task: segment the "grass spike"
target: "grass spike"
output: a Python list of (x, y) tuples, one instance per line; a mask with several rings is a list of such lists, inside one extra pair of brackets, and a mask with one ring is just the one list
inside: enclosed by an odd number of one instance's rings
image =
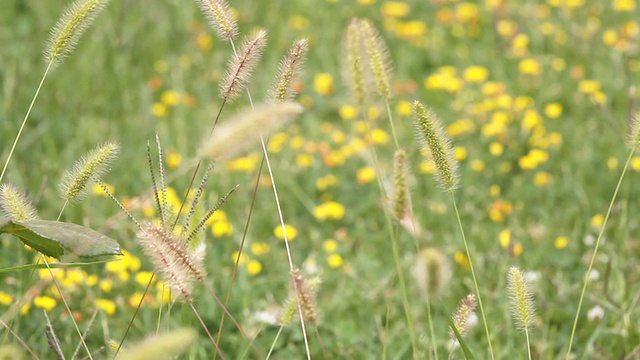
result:
[(308, 39), (298, 39), (292, 46), (285, 57), (280, 61), (278, 71), (276, 76), (276, 80), (269, 91), (268, 96), (268, 102), (279, 102), (291, 100), (294, 98), (297, 92), (295, 81), (299, 79), (308, 49)]
[(232, 41), (238, 34), (238, 27), (235, 15), (230, 8), (227, 2), (222, 0), (196, 0), (200, 8), (217, 34), (220, 39), (224, 41)]
[(109, 0), (84, 0), (72, 3), (65, 11), (57, 23), (51, 31), (51, 34), (44, 51), (46, 61), (52, 64), (60, 64), (64, 58), (73, 51), (83, 33), (89, 26), (95, 18), (106, 6)]
[(119, 150), (118, 144), (112, 142), (108, 142), (95, 148), (88, 153), (74, 164), (72, 170), (66, 172), (63, 180), (61, 184), (62, 194), (63, 198), (72, 203), (78, 203), (87, 194), (87, 190), (89, 186), (97, 182), (100, 178), (108, 169), (113, 160), (117, 157)]
[(4, 214), (7, 217), (14, 221), (23, 222), (30, 220), (38, 219), (37, 211), (35, 208), (23, 193), (15, 186), (11, 184), (5, 183), (0, 185), (0, 208)]
[(246, 86), (256, 65), (260, 59), (264, 48), (266, 44), (266, 30), (260, 29), (252, 34), (243, 41), (242, 47), (239, 53), (234, 55), (229, 61), (227, 65), (227, 70), (220, 83), (220, 96), (227, 102), (231, 102), (238, 97)]

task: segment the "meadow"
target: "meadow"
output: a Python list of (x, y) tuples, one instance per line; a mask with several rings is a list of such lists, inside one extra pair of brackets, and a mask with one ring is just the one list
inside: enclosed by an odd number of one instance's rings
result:
[[(13, 184), (37, 210), (37, 218), (77, 224), (117, 240), (123, 254), (63, 269), (19, 265), (42, 264), (44, 258), (6, 230), (4, 217), (19, 225), (2, 199), (0, 220), (0, 359), (113, 358), (124, 336), (119, 358), (157, 358), (140, 341), (146, 337), (169, 335), (151, 344), (178, 359), (640, 359), (640, 154), (634, 152), (638, 142), (636, 84), (640, 83), (640, 13), (636, 0), (431, 0), (432, 1), (320, 0), (228, 1), (239, 30), (233, 45), (218, 34), (195, 1), (110, 0), (70, 53), (45, 75), (49, 33), (70, 3), (66, 1), (5, 0), (0, 11), (0, 185)], [(270, 114), (270, 105), (263, 105), (278, 71), (279, 62), (298, 39), (307, 39), (308, 51), (299, 77), (289, 85), (299, 93), (292, 99), (304, 108), (296, 119), (270, 132), (268, 126), (251, 125), (235, 144), (225, 145), (232, 156), (203, 154), (203, 139), (255, 108)], [(161, 220), (168, 223), (188, 200), (177, 224), (184, 224), (186, 214), (194, 217), (183, 229), (191, 231), (201, 218), (207, 222), (194, 238), (207, 273), (182, 295), (141, 242)], [(369, 94), (365, 102), (349, 80), (362, 62), (352, 61), (346, 42), (352, 18), (367, 19), (379, 36), (375, 43), (389, 48), (382, 72), (388, 79), (387, 95)], [(115, 143), (120, 150), (99, 180), (141, 225), (129, 218), (99, 184), (88, 184), (83, 200), (67, 204), (60, 194), (65, 172), (97, 145)], [(242, 39), (266, 30), (266, 43), (245, 88), (231, 102), (221, 98), (229, 62), (237, 51), (242, 53)], [(458, 165), (449, 187), (428, 135), (421, 141), (420, 103), (433, 111), (442, 122), (443, 134), (451, 140), (450, 159)], [(464, 312), (464, 298), (473, 293), (482, 307), (453, 318), (461, 340), (450, 332), (452, 314)], [(39, 91), (14, 152), (10, 152), (35, 93)], [(406, 182), (405, 202), (399, 207), (396, 195)], [(260, 135), (264, 135), (270, 170), (264, 162)], [(188, 212), (193, 197), (200, 189), (199, 208)], [(522, 270), (522, 280), (510, 278), (513, 265)], [(284, 324), (281, 309), (289, 307), (292, 319)], [(361, 91), (380, 93), (380, 85), (368, 85)], [(406, 165), (399, 164), (397, 149), (405, 150)], [(199, 182), (213, 157), (207, 182)], [(525, 279), (525, 296), (516, 291)], [(228, 315), (213, 295), (227, 304)]]

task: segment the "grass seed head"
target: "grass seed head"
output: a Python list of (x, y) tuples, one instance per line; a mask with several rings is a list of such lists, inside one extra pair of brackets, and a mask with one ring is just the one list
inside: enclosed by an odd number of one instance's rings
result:
[(145, 254), (150, 257), (156, 270), (162, 274), (164, 280), (170, 287), (174, 293), (179, 295), (183, 299), (187, 301), (191, 301), (192, 297), (193, 284), (195, 280), (202, 280), (206, 275), (201, 259), (194, 255), (187, 242), (164, 229), (156, 226), (152, 222), (146, 221), (141, 224), (141, 230), (138, 232), (137, 237)]
[(303, 110), (302, 106), (293, 102), (288, 101), (284, 102), (259, 105), (252, 109), (246, 109), (242, 111), (237, 115), (219, 126), (208, 138), (204, 140), (199, 150), (199, 156), (211, 159), (215, 161), (231, 159), (248, 150), (258, 142), (261, 135), (265, 136), (283, 126), (287, 123), (295, 119)]
[(410, 187), (409, 185), (410, 177), (406, 151), (403, 149), (399, 149), (394, 153), (393, 170), (393, 190), (391, 198), (392, 211), (396, 221), (401, 222), (409, 212), (411, 207), (410, 200)]
[(194, 344), (198, 337), (197, 332), (191, 329), (179, 329), (166, 333), (153, 335), (136, 344), (129, 346), (114, 359), (119, 360), (133, 360), (156, 359), (168, 359), (177, 356), (185, 351)]
[(246, 86), (256, 66), (262, 55), (266, 42), (266, 31), (261, 29), (255, 32), (245, 39), (239, 53), (234, 55), (229, 61), (227, 65), (227, 70), (220, 84), (220, 96), (226, 101), (231, 102), (239, 96), (241, 92)]
[[(469, 321), (470, 317), (474, 312), (477, 305), (477, 301), (474, 294), (469, 294), (459, 302), (458, 306), (454, 312), (452, 317), (453, 323), (456, 328), (461, 336), (465, 336), (469, 331), (471, 327), (472, 323)], [(457, 338), (455, 334), (452, 329), (449, 329), (449, 333), (450, 337), (453, 341), (457, 341)]]
[(512, 314), (517, 323), (520, 330), (526, 330), (532, 327), (534, 323), (535, 309), (532, 292), (528, 283), (524, 277), (521, 271), (518, 267), (512, 266), (508, 273), (508, 287), (512, 309)]
[(627, 144), (629, 148), (634, 149), (640, 145), (640, 112), (638, 112), (632, 116), (630, 120), (629, 131), (628, 139)]
[(362, 19), (359, 26), (363, 39), (368, 66), (373, 78), (376, 91), (381, 98), (386, 101), (392, 98), (391, 85), (391, 62), (387, 45), (386, 44), (370, 20)]
[(414, 265), (413, 274), (418, 286), (429, 299), (433, 298), (441, 293), (444, 288), (448, 285), (451, 278), (451, 267), (445, 255), (436, 248), (428, 248), (419, 253)]
[(0, 208), (6, 217), (7, 217), (13, 221), (22, 222), (33, 220), (38, 218), (37, 211), (33, 205), (29, 202), (24, 194), (14, 185), (5, 183), (0, 185)]
[(108, 142), (95, 148), (74, 164), (73, 170), (67, 171), (61, 184), (62, 194), (63, 198), (72, 203), (76, 203), (80, 201), (87, 192), (88, 187), (99, 180), (102, 175), (108, 170), (110, 164), (116, 157), (119, 151), (119, 146), (115, 143)]
[(280, 102), (294, 99), (297, 92), (296, 83), (299, 79), (308, 49), (308, 43), (307, 39), (300, 39), (295, 42), (284, 58), (280, 63), (277, 75), (276, 80), (269, 91), (268, 96), (268, 102)]
[(75, 2), (65, 10), (63, 14), (51, 31), (50, 37), (45, 47), (45, 60), (53, 65), (61, 63), (65, 56), (71, 53), (78, 42), (83, 33), (89, 26), (95, 18), (106, 6), (109, 0), (84, 0)]
[(366, 84), (367, 80), (365, 73), (366, 63), (363, 46), (362, 35), (360, 28), (360, 19), (354, 17), (348, 25), (343, 38), (342, 44), (343, 62), (341, 67), (344, 80), (348, 87), (357, 104), (361, 105), (365, 103), (370, 96), (370, 92), (369, 88)]
[(196, 0), (200, 8), (216, 32), (219, 38), (224, 41), (232, 41), (238, 33), (238, 27), (235, 15), (230, 8), (227, 2), (222, 0)]
[(428, 152), (434, 163), (436, 168), (435, 175), (436, 180), (439, 184), (440, 188), (446, 192), (450, 192), (456, 189), (459, 185), (458, 164), (452, 147), (448, 138), (445, 133), (440, 120), (435, 113), (427, 109), (419, 101), (415, 101), (414, 106), (416, 129), (416, 133), (424, 151)]

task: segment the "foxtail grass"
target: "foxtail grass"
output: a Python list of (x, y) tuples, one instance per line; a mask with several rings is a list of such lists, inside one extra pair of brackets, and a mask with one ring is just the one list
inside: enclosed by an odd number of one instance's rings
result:
[[(469, 294), (459, 302), (452, 315), (452, 322), (460, 337), (463, 337), (467, 335), (473, 324), (470, 320), (471, 316), (474, 314), (477, 304), (477, 300), (475, 294)], [(452, 328), (449, 328), (449, 336), (452, 341), (451, 348), (449, 352), (449, 359), (452, 359), (452, 356), (454, 347), (458, 341), (458, 338)]]
[(49, 72), (62, 62), (64, 58), (70, 54), (79, 40), (84, 31), (88, 28), (97, 15), (105, 8), (109, 0), (82, 0), (75, 2), (65, 10), (58, 22), (51, 31), (51, 35), (46, 45), (44, 52), (44, 56), (47, 63), (46, 68), (18, 131), (1, 172), (0, 173), (0, 183), (2, 183), (6, 171), (31, 112)]
[(568, 347), (565, 358), (567, 360), (571, 360), (571, 351), (584, 299), (598, 251), (613, 208), (624, 177), (629, 168), (632, 159), (636, 151), (640, 145), (640, 112), (630, 115), (629, 122), (629, 132), (627, 136), (626, 144), (630, 151), (615, 188), (598, 234), (590, 261), (584, 277), (583, 284), (576, 311), (572, 328)]
[(222, 0), (197, 0), (198, 5), (220, 39), (224, 41), (232, 42), (239, 32), (236, 19), (227, 2)]
[(530, 337), (529, 332), (534, 324), (535, 309), (532, 292), (528, 283), (524, 277), (521, 271), (518, 267), (513, 266), (509, 269), (508, 276), (508, 288), (513, 317), (516, 321), (518, 328), (525, 333), (529, 360), (532, 358), (531, 351)]
[(4, 184), (0, 184), (0, 208), (6, 217), (7, 217), (13, 221), (19, 222), (23, 222), (36, 219), (38, 218), (37, 211), (30, 201), (27, 198), (17, 187), (11, 184), (6, 183)]
[(487, 339), (491, 359), (494, 359), (493, 346), (492, 348), (491, 338), (478, 283), (469, 248), (455, 198), (454, 191), (459, 185), (459, 178), (458, 165), (449, 140), (444, 131), (440, 120), (437, 116), (418, 101), (414, 101), (414, 108), (416, 128), (416, 133), (418, 140), (423, 146), (423, 151), (426, 152), (435, 165), (435, 171), (434, 176), (440, 187), (443, 191), (450, 194), (469, 264)]

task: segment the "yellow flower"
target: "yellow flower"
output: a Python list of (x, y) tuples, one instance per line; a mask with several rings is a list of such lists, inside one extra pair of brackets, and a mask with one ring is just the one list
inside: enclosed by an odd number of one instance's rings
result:
[(520, 73), (530, 75), (538, 75), (542, 73), (542, 65), (536, 60), (532, 58), (525, 58), (520, 61), (518, 67)]
[(333, 93), (334, 89), (333, 79), (331, 74), (325, 73), (319, 73), (315, 75), (314, 82), (314, 88), (316, 92), (322, 95), (328, 95)]
[(202, 31), (197, 35), (196, 40), (196, 46), (202, 50), (207, 50), (211, 48), (212, 42), (212, 38), (210, 34), (208, 32)]
[(332, 239), (326, 239), (323, 244), (323, 248), (325, 252), (332, 253), (336, 251), (338, 246), (338, 244), (336, 240)]
[(603, 34), (602, 38), (604, 43), (605, 44), (609, 46), (613, 46), (617, 44), (619, 39), (618, 35), (616, 31), (611, 29), (607, 29)]
[(488, 69), (482, 66), (470, 66), (465, 69), (463, 73), (463, 77), (467, 82), (476, 83), (485, 81), (488, 77), (489, 74)]
[(640, 171), (640, 157), (636, 156), (632, 158), (631, 161), (630, 165), (633, 170), (636, 171)]
[(95, 304), (97, 308), (102, 310), (108, 315), (112, 315), (115, 313), (116, 309), (116, 304), (112, 300), (106, 299), (97, 299)]
[(499, 196), (501, 192), (500, 186), (495, 184), (490, 186), (489, 191), (490, 196), (495, 197)]
[(559, 117), (562, 113), (563, 108), (561, 104), (557, 102), (553, 102), (553, 103), (546, 104), (544, 111), (546, 116), (550, 118), (555, 118)]
[(289, 25), (292, 29), (299, 30), (303, 30), (307, 28), (309, 24), (309, 20), (303, 16), (299, 15), (293, 15), (289, 20)]
[(509, 229), (505, 229), (500, 232), (498, 236), (500, 245), (502, 248), (506, 249), (509, 247), (511, 238), (511, 232)]
[(257, 256), (263, 255), (269, 252), (270, 250), (270, 246), (268, 243), (264, 242), (257, 242), (252, 244), (251, 244), (250, 248), (252, 253)]
[(468, 152), (466, 148), (461, 146), (456, 146), (454, 149), (454, 154), (455, 158), (459, 161), (462, 161), (466, 159), (468, 155)]
[(602, 226), (604, 221), (604, 216), (601, 214), (595, 214), (591, 219), (591, 223), (593, 227), (598, 228)]
[(335, 219), (337, 220), (343, 218), (345, 214), (345, 209), (343, 205), (337, 202), (333, 201), (329, 201), (315, 207), (313, 213), (316, 218), (320, 220), (331, 219)]
[(331, 174), (329, 174), (325, 176), (318, 179), (317, 178), (316, 184), (316, 188), (323, 191), (327, 189), (327, 188), (336, 184), (337, 182), (335, 175)]
[(526, 130), (530, 130), (537, 126), (542, 124), (543, 119), (542, 118), (536, 110), (530, 109), (524, 113), (524, 115), (522, 121), (522, 128)]
[(514, 244), (511, 250), (511, 252), (512, 256), (517, 257), (521, 255), (523, 251), (523, 247), (521, 243), (519, 242), (518, 242)]
[(244, 157), (240, 157), (229, 161), (226, 166), (227, 170), (234, 171), (245, 171), (247, 172), (252, 171), (257, 167), (258, 157), (253, 154)]
[(557, 249), (561, 249), (566, 247), (568, 244), (568, 238), (564, 236), (560, 236), (555, 239), (554, 244)]
[(301, 167), (307, 167), (313, 164), (314, 162), (314, 158), (312, 155), (308, 154), (297, 154), (295, 160), (297, 165)]
[(248, 274), (254, 276), (258, 274), (262, 271), (262, 265), (259, 261), (255, 260), (250, 260), (247, 264), (247, 270)]
[(343, 263), (343, 259), (341, 255), (337, 254), (332, 254), (328, 257), (327, 261), (330, 267), (332, 268), (336, 268), (340, 267)]
[(503, 153), (504, 149), (504, 147), (501, 143), (497, 142), (492, 142), (489, 146), (489, 152), (494, 156), (499, 156)]
[(248, 256), (247, 255), (243, 253), (241, 255), (238, 251), (234, 251), (232, 254), (232, 260), (234, 263), (234, 265), (237, 261), (239, 265), (241, 265), (247, 262), (248, 258)]
[(389, 136), (387, 132), (381, 129), (377, 128), (371, 130), (371, 138), (374, 144), (386, 144), (389, 140)]
[(478, 7), (476, 4), (469, 2), (464, 2), (457, 5), (455, 9), (457, 19), (461, 22), (466, 23), (475, 20), (479, 19), (479, 12)]
[(397, 113), (402, 116), (408, 116), (412, 114), (412, 106), (410, 102), (405, 100), (402, 100), (397, 103), (396, 108)]
[(552, 179), (552, 175), (547, 172), (537, 172), (534, 176), (534, 184), (537, 186), (543, 186), (548, 184), (551, 183)]
[(375, 171), (375, 169), (371, 166), (367, 166), (360, 168), (357, 173), (357, 181), (362, 184), (367, 183), (368, 183), (374, 180), (376, 176)]
[(162, 103), (168, 106), (173, 106), (177, 105), (180, 101), (180, 95), (178, 92), (171, 90), (166, 90), (161, 94), (160, 99)]
[[(107, 196), (107, 194), (104, 190), (100, 184), (97, 183), (92, 186), (92, 192), (94, 195), (103, 196)], [(102, 182), (107, 188), (107, 189), (111, 194), (115, 194), (115, 189), (113, 185), (106, 183)]]
[(284, 225), (284, 231), (282, 226), (280, 225), (274, 228), (274, 233), (277, 238), (283, 240), (285, 239), (285, 233), (286, 231), (286, 236), (288, 240), (292, 240), (296, 238), (298, 232), (296, 228), (291, 225), (287, 224)]
[(55, 299), (51, 297), (47, 296), (36, 296), (33, 301), (35, 307), (41, 308), (48, 312), (52, 310), (56, 305), (57, 303)]
[(500, 19), (497, 23), (496, 29), (499, 35), (505, 37), (510, 37), (514, 35), (517, 31), (518, 27), (516, 23), (512, 21), (508, 20)]
[(485, 163), (481, 160), (475, 159), (471, 161), (470, 165), (471, 169), (477, 172), (479, 172), (483, 171), (485, 167)]
[(618, 166), (618, 161), (616, 158), (612, 157), (610, 157), (607, 161), (607, 165), (610, 170), (615, 170)]
[(629, 12), (634, 10), (636, 6), (636, 4), (635, 0), (613, 0), (613, 9), (616, 11), (620, 11)]
[(454, 137), (469, 133), (473, 131), (475, 127), (474, 122), (469, 119), (461, 119), (454, 122), (447, 127), (447, 132), (450, 137)]
[(382, 4), (381, 8), (381, 12), (383, 16), (392, 17), (403, 17), (409, 14), (410, 10), (410, 5), (404, 2), (394, 1), (387, 1)]
[(233, 226), (230, 222), (224, 221), (215, 221), (211, 226), (211, 230), (214, 237), (221, 237), (227, 235), (227, 236), (233, 234)]
[(466, 255), (461, 251), (456, 251), (454, 255), (454, 261), (464, 268), (467, 269), (469, 268), (469, 261)]
[(159, 117), (165, 117), (168, 113), (168, 109), (167, 105), (164, 104), (159, 102), (156, 102), (152, 104), (152, 106), (151, 111), (154, 116)]
[(355, 118), (356, 117), (358, 113), (358, 109), (354, 106), (350, 105), (342, 105), (339, 110), (339, 114), (341, 118), (346, 120)]
[(99, 283), (98, 282), (99, 286), (103, 292), (110, 292), (113, 286), (113, 281), (110, 279), (102, 279)]
[(13, 295), (10, 294), (5, 292), (0, 291), (0, 304), (7, 306), (13, 303)]
[(578, 85), (578, 88), (580, 92), (588, 94), (593, 94), (597, 93), (600, 89), (601, 87), (600, 83), (596, 80), (592, 80), (586, 79), (585, 80), (581, 80)]
[(166, 162), (167, 162), (167, 166), (172, 169), (174, 169), (178, 167), (181, 163), (182, 158), (180, 154), (173, 149), (170, 149), (169, 153), (168, 154)]
[(146, 271), (141, 271), (136, 273), (135, 278), (136, 282), (140, 285), (142, 286), (146, 286), (149, 282), (150, 281), (153, 274), (152, 272)]

